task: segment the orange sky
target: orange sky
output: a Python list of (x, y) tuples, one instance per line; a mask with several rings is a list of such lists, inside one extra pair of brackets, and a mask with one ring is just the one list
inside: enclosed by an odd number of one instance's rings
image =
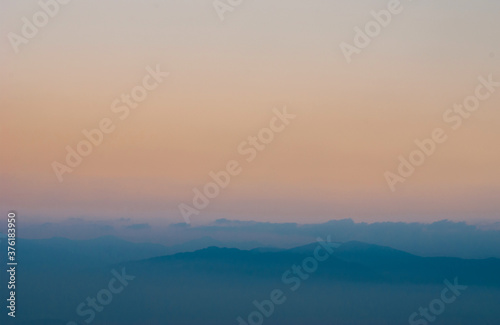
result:
[[(245, 2), (220, 21), (210, 1), (71, 1), (15, 54), (6, 35), (21, 32), (22, 16), (32, 16), (39, 8), (35, 1), (22, 3), (0, 0), (2, 25), (0, 85), (1, 163), (1, 212), (13, 209), (31, 218), (54, 219), (81, 216), (92, 218), (129, 217), (183, 222), (177, 206), (191, 201), (193, 187), (200, 187), (210, 180), (207, 173), (223, 169), (232, 158), (244, 162), (237, 150), (238, 144), (268, 125), (274, 108), (286, 107), (297, 116), (253, 162), (242, 164), (244, 170), (193, 222), (202, 222), (219, 218), (312, 222), (348, 217), (362, 221), (493, 220), (499, 220), (500, 156), (497, 143), (500, 138), (500, 88), (455, 132), (443, 121), (442, 114), (473, 93), (480, 76), (492, 75), (500, 81), (500, 4), (492, 1), (433, 1), (404, 2), (404, 11), (348, 65), (338, 44), (352, 41), (355, 26), (363, 26), (370, 18), (370, 11), (386, 8), (387, 1), (338, 1), (258, 0)], [(399, 155), (407, 156), (415, 149), (414, 140), (427, 138), (436, 127), (445, 129), (450, 138), (393, 194), (388, 187), (383, 173), (397, 169)], [(83, 139), (82, 130), (97, 127), (101, 119), (109, 117), (117, 128), (60, 184), (50, 164), (54, 161), (64, 162), (67, 145), (74, 147)], [(109, 109), (112, 101), (141, 83), (148, 67), (158, 65), (171, 74), (123, 122)]]

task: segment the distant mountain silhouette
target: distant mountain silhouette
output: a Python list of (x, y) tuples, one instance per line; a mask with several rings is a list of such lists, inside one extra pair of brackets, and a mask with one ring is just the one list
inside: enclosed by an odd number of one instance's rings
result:
[[(373, 281), (387, 283), (425, 283), (430, 284), (441, 283), (446, 278), (458, 277), (471, 285), (500, 286), (500, 259), (491, 259), (472, 260), (444, 257), (421, 257), (387, 247), (356, 242), (349, 242), (343, 244), (339, 244), (329, 259), (322, 263), (322, 267), (315, 273), (315, 277), (325, 277), (331, 280)], [(256, 249), (249, 251), (234, 249), (211, 247), (194, 252), (177, 254), (128, 263), (124, 265), (139, 272), (149, 270), (154, 271), (160, 269), (171, 274), (177, 270), (192, 270), (200, 273), (227, 274), (249, 274), (259, 276), (277, 276), (293, 264), (300, 263), (303, 258), (311, 256), (318, 244), (315, 243), (286, 250), (272, 250), (268, 251)]]
[[(57, 237), (50, 240), (20, 241), (18, 249), (23, 255), (23, 261), (18, 273), (19, 283), (17, 296), (23, 307), (19, 312), (15, 323), (30, 325), (59, 324), (72, 319), (84, 324), (84, 319), (76, 314), (76, 307), (105, 288), (112, 277), (111, 270), (122, 270), (135, 278), (91, 324), (107, 324), (128, 325), (151, 324), (223, 325), (236, 324), (236, 317), (245, 317), (255, 309), (253, 302), (268, 299), (272, 290), (279, 289), (286, 294), (287, 300), (266, 323), (281, 324), (395, 325), (407, 323), (410, 314), (439, 296), (445, 279), (452, 281), (457, 277), (460, 284), (468, 285), (467, 291), (450, 307), (453, 311), (440, 316), (440, 324), (493, 324), (500, 316), (497, 306), (500, 299), (500, 259), (469, 260), (445, 257), (421, 257), (387, 247), (357, 242), (349, 242), (335, 245), (331, 255), (303, 280), (295, 291), (290, 289), (298, 280), (290, 281), (291, 277), (299, 278), (293, 273), (288, 274), (287, 282), (283, 281), (284, 274), (314, 255), (318, 242), (290, 249), (258, 248), (249, 250), (215, 247), (169, 255), (169, 248), (159, 245), (131, 243), (107, 237), (88, 241), (73, 241)], [(208, 239), (199, 244), (207, 244), (212, 240)]]
[(172, 254), (184, 252), (191, 252), (202, 249), (210, 247), (231, 248), (235, 248), (247, 250), (252, 249), (259, 248), (265, 245), (256, 241), (240, 242), (225, 242), (214, 239), (208, 236), (205, 236), (200, 238), (188, 241), (184, 243), (168, 247), (168, 253)]
[[(317, 224), (279, 223), (220, 219), (206, 224), (191, 226), (184, 224), (157, 225), (153, 226), (145, 223), (130, 224), (130, 221), (88, 220), (71, 218), (57, 222), (38, 224), (23, 224), (23, 235), (27, 238), (47, 238), (58, 236), (73, 238), (92, 238), (96, 236), (111, 235), (137, 242), (143, 241), (162, 244), (172, 247), (171, 253), (199, 250), (210, 246), (239, 248), (246, 250), (261, 247), (291, 248), (313, 242), (318, 237), (331, 236), (332, 240), (339, 242), (357, 241), (390, 247), (421, 256), (434, 257), (444, 256), (466, 258), (500, 258), (500, 229), (497, 224), (488, 224), (476, 225), (446, 220), (429, 223), (379, 222), (371, 223), (355, 222), (351, 219), (335, 220)], [(5, 225), (0, 225), (0, 229), (5, 231)]]
[(87, 240), (72, 240), (65, 238), (58, 237), (47, 239), (18, 239), (17, 245), (19, 249), (23, 254), (23, 259), (28, 263), (32, 265), (44, 265), (48, 260), (53, 261), (57, 261), (67, 267), (74, 266), (79, 267), (83, 264), (90, 266), (99, 266), (135, 260), (140, 260), (154, 257), (174, 254), (182, 252), (191, 252), (212, 246), (221, 247), (237, 247), (243, 249), (251, 249), (260, 246), (258, 242), (225, 243), (214, 239), (210, 237), (204, 237), (181, 244), (168, 247), (163, 245), (150, 243), (134, 243), (111, 236), (106, 236)]

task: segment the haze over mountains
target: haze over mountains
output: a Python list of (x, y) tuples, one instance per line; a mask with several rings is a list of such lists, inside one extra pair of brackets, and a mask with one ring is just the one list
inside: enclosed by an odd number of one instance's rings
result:
[(135, 242), (146, 242), (170, 246), (166, 253), (172, 253), (195, 250), (213, 246), (247, 249), (262, 247), (290, 248), (311, 243), (318, 237), (332, 236), (332, 240), (339, 242), (356, 241), (391, 247), (422, 256), (443, 256), (467, 258), (477, 258), (500, 257), (500, 230), (494, 223), (487, 226), (469, 225), (463, 222), (440, 221), (429, 224), (421, 223), (384, 222), (380, 223), (356, 223), (350, 219), (334, 220), (321, 224), (269, 223), (220, 219), (214, 222), (197, 226), (189, 226), (185, 224), (175, 224), (167, 225), (142, 223), (138, 224), (129, 219), (120, 219), (109, 221), (91, 221), (75, 218), (64, 221), (40, 224), (19, 221), (23, 238), (39, 238), (66, 237), (74, 239), (91, 239), (101, 237), (112, 236)]
[(325, 324), (324, 319), (336, 319), (335, 324), (378, 325), (406, 324), (410, 314), (439, 296), (446, 280), (468, 286), (454, 304), (447, 306), (447, 312), (440, 317), (440, 324), (494, 324), (500, 317), (497, 307), (500, 296), (500, 259), (464, 259), (448, 257), (422, 257), (388, 247), (353, 241), (330, 244), (332, 254), (304, 279), (291, 271), (294, 265), (303, 265), (304, 260), (314, 255), (319, 244), (315, 240), (306, 245), (289, 249), (264, 247), (247, 250), (214, 246), (190, 251), (198, 244), (209, 244), (213, 241), (207, 238), (185, 244), (183, 253), (176, 252), (181, 246), (168, 247), (150, 243), (134, 243), (111, 237), (80, 241), (61, 238), (37, 240), (19, 239), (18, 248), (20, 262), (18, 296), (21, 307), (15, 324), (37, 325), (44, 324), (65, 324), (71, 320), (84, 325), (88, 314), (84, 318), (76, 312), (76, 307), (105, 288), (112, 277), (112, 270), (126, 273), (134, 278), (122, 292), (114, 297), (112, 303), (96, 314), (91, 324), (237, 324), (237, 317), (244, 318), (256, 308), (253, 302), (269, 299), (269, 293), (278, 288), (285, 294), (286, 300), (270, 317), (265, 319), (265, 324)]
[[(38, 226), (29, 224), (18, 225), (21, 230), (15, 247), (19, 264), (17, 274), (17, 296), (19, 308), (15, 322), (2, 316), (2, 324), (49, 325), (86, 324), (92, 314), (91, 324), (141, 325), (146, 324), (223, 325), (247, 322), (257, 303), (268, 300), (273, 290), (279, 290), (287, 300), (276, 307), (271, 316), (264, 319), (263, 324), (327, 324), (324, 320), (333, 319), (337, 325), (397, 325), (407, 323), (411, 314), (440, 296), (446, 281), (466, 286), (465, 290), (439, 319), (439, 324), (456, 325), (497, 324), (500, 314), (497, 307), (500, 300), (500, 231), (466, 224), (443, 221), (430, 224), (382, 223), (367, 224), (344, 220), (332, 221), (322, 224), (281, 224), (220, 220), (206, 225), (192, 226), (177, 224), (161, 227), (134, 224), (131, 220), (103, 223), (75, 219), (59, 223), (45, 224), (37, 235), (32, 231)], [(86, 303), (106, 288), (117, 272), (133, 277), (120, 293), (113, 296), (112, 302), (97, 311)], [(306, 272), (304, 261), (315, 257), (319, 246), (318, 237), (330, 243), (326, 260), (319, 262), (312, 272)], [(0, 236), (2, 251), (6, 251), (4, 236)], [(6, 272), (0, 275), (3, 284), (8, 281)], [(2, 287), (0, 291), (4, 297), (6, 288)]]

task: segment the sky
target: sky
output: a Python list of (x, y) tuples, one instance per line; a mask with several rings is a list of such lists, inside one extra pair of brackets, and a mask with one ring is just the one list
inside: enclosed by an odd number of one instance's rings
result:
[[(193, 224), (225, 219), (310, 223), (346, 218), (366, 222), (388, 221), (429, 222), (445, 219), (472, 222), (499, 221), (500, 153), (497, 148), (500, 137), (500, 87), (458, 126), (444, 120), (442, 114), (475, 93), (481, 77), (500, 81), (500, 3), (496, 1), (401, 1), (399, 13), (363, 48), (347, 62), (340, 44), (354, 44), (355, 29), (375, 20), (369, 12), (387, 9), (389, 1), (265, 0), (244, 1), (220, 17), (211, 0), (158, 1), (74, 0), (59, 6), (59, 11), (32, 37), (15, 49), (8, 35), (22, 35), (23, 17), (30, 19), (41, 10), (37, 1), (0, 0), (0, 57), (0, 120), (1, 130), (0, 183), (2, 215), (13, 209), (25, 219), (55, 221), (75, 217), (91, 219), (132, 218), (136, 221), (175, 223), (184, 222), (178, 204), (192, 205), (194, 187), (200, 189), (211, 180), (209, 173), (224, 170), (230, 161), (236, 160), (242, 169), (209, 205), (190, 218)], [(67, 145), (74, 149), (85, 138), (81, 131), (98, 128), (101, 120), (111, 118), (114, 128), (71, 173), (65, 173), (61, 183), (53, 170), (53, 162), (65, 163)], [(417, 147), (414, 141), (430, 138), (436, 128), (441, 128), (447, 137), (404, 182), (397, 183), (393, 192), (386, 179), (386, 172), (397, 173), (400, 155), (407, 158)], [(250, 163), (238, 152), (239, 145), (271, 124), (276, 111), (285, 109), (295, 116)], [(169, 73), (125, 119), (111, 109), (112, 103), (141, 83), (148, 73), (148, 67)]]

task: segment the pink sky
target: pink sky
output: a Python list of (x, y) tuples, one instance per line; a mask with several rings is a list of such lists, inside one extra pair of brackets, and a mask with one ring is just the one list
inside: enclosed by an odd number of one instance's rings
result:
[[(404, 11), (348, 65), (338, 44), (352, 41), (355, 26), (363, 26), (370, 18), (370, 11), (386, 8), (386, 1), (337, 1), (259, 0), (244, 2), (221, 22), (210, 1), (76, 1), (69, 3), (15, 55), (7, 37), (9, 32), (20, 33), (23, 16), (31, 17), (39, 8), (36, 2), (0, 1), (2, 22), (0, 96), (1, 143), (2, 147), (0, 183), (2, 213), (12, 208), (29, 218), (60, 219), (75, 216), (94, 218), (129, 217), (183, 222), (177, 205), (192, 200), (192, 187), (200, 187), (210, 180), (208, 172), (222, 170), (232, 158), (244, 162), (237, 150), (240, 143), (270, 123), (273, 108), (286, 106), (297, 116), (252, 163), (242, 163), (243, 171), (194, 221), (198, 222), (224, 218), (282, 222), (289, 221), (308, 223), (348, 217), (358, 221), (430, 221), (444, 219), (473, 221), (499, 220), (500, 156), (497, 145), (500, 138), (500, 88), (455, 132), (442, 120), (443, 113), (475, 92), (479, 76), (492, 75), (500, 81), (500, 37), (499, 4), (491, 1), (404, 2)], [(415, 147), (414, 140), (429, 137), (435, 128), (443, 128), (450, 137), (393, 194), (384, 179), (384, 172), (397, 170), (399, 154), (407, 157)], [(94, 128), (106, 117), (112, 118), (117, 128), (60, 184), (51, 167), (53, 161), (64, 162), (67, 145), (74, 147), (83, 139), (82, 130)], [(123, 122), (109, 109), (112, 101), (142, 82), (147, 66), (159, 66), (171, 74)]]

